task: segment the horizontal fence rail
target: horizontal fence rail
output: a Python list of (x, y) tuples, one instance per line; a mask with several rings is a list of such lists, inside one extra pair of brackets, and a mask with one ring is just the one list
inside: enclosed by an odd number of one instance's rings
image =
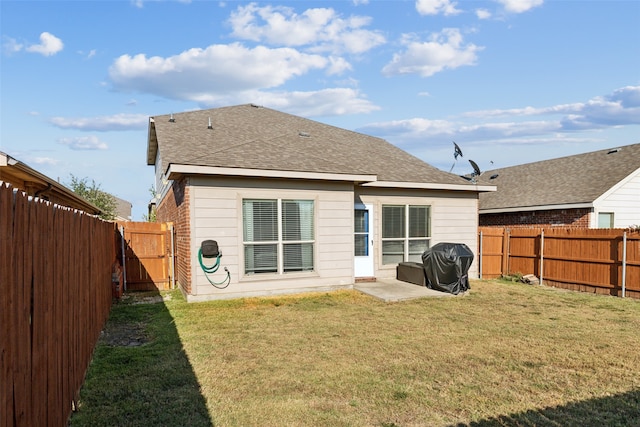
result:
[(95, 346), (110, 310), (112, 301), (112, 274), (116, 257), (116, 226), (81, 212), (31, 198), (0, 181), (0, 427), (45, 425), (54, 426), (65, 426), (75, 403)]
[(640, 233), (636, 230), (606, 229), (546, 228), (519, 228), (479, 227), (479, 256), (481, 260), (480, 278), (494, 278), (506, 275), (532, 274), (548, 285), (568, 289), (602, 294), (640, 298)]

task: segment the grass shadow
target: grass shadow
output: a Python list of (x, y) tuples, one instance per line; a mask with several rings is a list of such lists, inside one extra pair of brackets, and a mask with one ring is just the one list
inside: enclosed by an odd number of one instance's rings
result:
[[(92, 426), (214, 426), (210, 416), (196, 376), (184, 350), (172, 317), (163, 300), (163, 296), (157, 292), (127, 293), (119, 303), (114, 304), (108, 321), (97, 345), (83, 385), (77, 410), (73, 413), (69, 425), (73, 427)], [(166, 293), (164, 298), (172, 296)]]
[(609, 396), (570, 403), (566, 405), (533, 410), (529, 410), (525, 412), (488, 418), (483, 420), (467, 424), (459, 423), (448, 427), (480, 427), (513, 426), (555, 426), (572, 427), (593, 426), (622, 427), (640, 425), (640, 389)]

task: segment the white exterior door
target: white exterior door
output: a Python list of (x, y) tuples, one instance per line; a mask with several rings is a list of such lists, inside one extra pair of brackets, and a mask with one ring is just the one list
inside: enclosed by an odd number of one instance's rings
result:
[(373, 206), (369, 204), (356, 204), (354, 212), (354, 277), (374, 277), (373, 247)]

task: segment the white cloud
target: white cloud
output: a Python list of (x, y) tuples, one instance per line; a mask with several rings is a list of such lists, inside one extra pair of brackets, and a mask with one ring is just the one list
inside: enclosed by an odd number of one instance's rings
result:
[(619, 102), (622, 107), (629, 108), (640, 107), (640, 86), (627, 86), (616, 90), (610, 95), (607, 98), (612, 101)]
[(461, 12), (461, 10), (455, 8), (457, 3), (450, 0), (416, 0), (416, 9), (420, 15), (436, 15), (441, 13), (446, 16), (451, 15), (455, 15)]
[(28, 160), (30, 164), (32, 164), (44, 166), (54, 166), (58, 164), (59, 160), (53, 158), (47, 157), (37, 156), (35, 157), (28, 157)]
[(144, 129), (148, 126), (148, 116), (143, 114), (118, 114), (110, 116), (101, 116), (89, 118), (76, 118), (54, 117), (49, 120), (50, 123), (59, 128), (66, 129), (74, 129), (84, 131), (122, 131)]
[(99, 140), (99, 138), (95, 136), (86, 136), (84, 137), (62, 138), (61, 137), (58, 141), (60, 144), (68, 146), (71, 150), (104, 150), (108, 149), (108, 145), (105, 143)]
[(506, 109), (483, 110), (464, 113), (461, 115), (464, 117), (483, 118), (484, 119), (493, 117), (508, 116), (528, 116), (554, 114), (571, 114), (576, 113), (582, 110), (584, 104), (580, 103), (574, 103), (572, 104), (564, 104), (548, 107), (541, 107), (537, 108), (529, 106), (521, 108)]
[(486, 110), (465, 113), (461, 116), (481, 119), (487, 119), (495, 117), (554, 116), (562, 116), (561, 121), (564, 127), (569, 130), (574, 128), (587, 129), (595, 129), (604, 126), (633, 125), (640, 124), (640, 86), (627, 86), (616, 90), (609, 95), (595, 97), (588, 101), (580, 103), (562, 104), (546, 107), (534, 107), (528, 106), (523, 108)]
[(3, 49), (4, 53), (10, 55), (10, 54), (18, 52), (24, 48), (24, 45), (20, 43), (15, 39), (5, 36), (3, 36)]
[(512, 13), (522, 13), (528, 11), (533, 8), (539, 6), (543, 4), (544, 0), (495, 0), (499, 3), (502, 4), (506, 11)]
[(150, 57), (140, 54), (134, 56), (124, 55), (116, 59), (109, 70), (109, 76), (115, 88), (119, 90), (150, 93), (172, 99), (199, 101), (204, 98), (217, 97), (236, 92), (278, 87), (294, 77), (302, 75), (314, 69), (322, 69), (333, 64), (326, 58), (318, 55), (305, 54), (290, 48), (271, 49), (260, 46), (250, 49), (238, 43), (227, 45), (213, 45), (203, 49), (194, 48), (170, 57)]
[(364, 97), (359, 91), (349, 88), (331, 88), (315, 91), (269, 91), (253, 90), (238, 92), (217, 96), (204, 96), (196, 101), (204, 108), (210, 108), (219, 106), (252, 103), (306, 117), (328, 116), (348, 114), (359, 114), (372, 112), (381, 109)]
[(383, 67), (382, 73), (387, 76), (402, 74), (418, 74), (423, 77), (428, 77), (447, 69), (453, 69), (463, 66), (475, 65), (477, 58), (476, 53), (484, 48), (471, 44), (463, 45), (463, 37), (459, 30), (454, 28), (445, 28), (439, 33), (432, 34), (430, 41), (424, 42), (414, 40), (412, 36), (405, 36), (404, 44), (406, 45), (406, 51), (394, 54), (392, 61)]
[(338, 57), (329, 57), (328, 59), (330, 64), (327, 68), (327, 75), (338, 75), (348, 70), (352, 70), (351, 64), (347, 62), (344, 58)]
[(365, 5), (369, 4), (369, 0), (352, 0), (354, 5), (358, 6), (359, 5)]
[[(431, 142), (437, 143), (453, 139), (471, 141), (491, 141), (495, 143), (539, 141), (543, 139), (567, 140), (569, 135), (577, 131), (592, 131), (615, 127), (640, 125), (640, 86), (627, 86), (614, 91), (608, 95), (595, 97), (584, 103), (561, 104), (553, 106), (535, 108), (531, 107), (470, 112), (449, 120), (432, 120), (424, 118), (416, 118), (404, 120), (374, 123), (365, 126), (360, 131), (385, 138), (400, 145), (416, 145)], [(533, 116), (542, 116), (537, 120), (521, 120)], [(503, 119), (494, 121), (490, 120), (499, 117)]]
[(477, 9), (475, 12), (478, 19), (483, 20), (491, 18), (492, 15), (491, 12), (485, 9)]
[(312, 52), (323, 52), (360, 54), (386, 42), (385, 37), (379, 32), (362, 29), (371, 23), (371, 18), (362, 16), (341, 17), (333, 8), (320, 8), (308, 9), (300, 14), (295, 13), (294, 8), (279, 6), (268, 6), (260, 7), (255, 3), (251, 3), (245, 6), (240, 6), (231, 14), (229, 21), (232, 27), (232, 36), (256, 42), (261, 42), (279, 46), (300, 47), (304, 46)]
[(590, 129), (604, 127), (613, 127), (627, 125), (640, 125), (640, 86), (628, 86), (617, 90), (611, 94), (606, 96), (593, 98), (586, 103), (580, 111), (563, 119), (563, 126), (567, 129)]
[(381, 109), (372, 103), (361, 95), (357, 90), (346, 88), (333, 88), (316, 91), (304, 92), (262, 93), (258, 103), (279, 110), (306, 117), (313, 117), (363, 113), (367, 113)]
[(51, 56), (59, 52), (63, 49), (64, 45), (60, 39), (53, 35), (47, 32), (43, 32), (40, 36), (40, 44), (33, 44), (24, 49), (29, 52), (35, 53), (39, 53), (45, 56)]

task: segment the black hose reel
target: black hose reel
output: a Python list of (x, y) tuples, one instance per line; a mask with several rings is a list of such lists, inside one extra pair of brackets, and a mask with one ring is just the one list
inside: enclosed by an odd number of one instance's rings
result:
[[(225, 266), (224, 269), (227, 274), (226, 278), (220, 282), (213, 281), (208, 275), (217, 272), (220, 266), (220, 261), (222, 254), (219, 249), (217, 241), (213, 240), (204, 240), (201, 244), (198, 254), (198, 259), (205, 276), (211, 285), (219, 289), (225, 289), (230, 283), (231, 279), (229, 270)], [(208, 267), (203, 260), (203, 258), (210, 259), (216, 258), (214, 264)]]

